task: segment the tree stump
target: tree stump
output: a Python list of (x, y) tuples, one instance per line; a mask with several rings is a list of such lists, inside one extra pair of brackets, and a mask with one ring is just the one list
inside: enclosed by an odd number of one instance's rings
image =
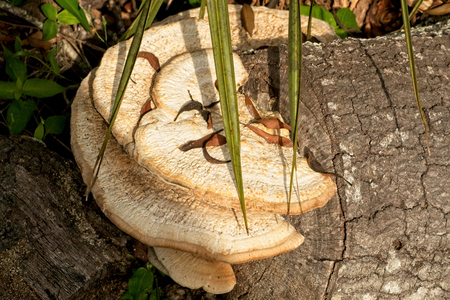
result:
[[(308, 146), (327, 170), (340, 174), (352, 182), (352, 186), (337, 178), (338, 193), (325, 207), (291, 218), (293, 224), (305, 237), (305, 243), (296, 250), (274, 258), (235, 266), (237, 286), (225, 299), (442, 299), (450, 297), (450, 227), (449, 223), (450, 201), (449, 167), (450, 161), (450, 89), (449, 84), (450, 44), (448, 27), (437, 26), (418, 30), (413, 38), (420, 95), (430, 129), (430, 157), (427, 152), (424, 127), (415, 102), (404, 36), (397, 36), (366, 40), (350, 39), (329, 44), (305, 44), (303, 55), (301, 125), (299, 135), (302, 146)], [(262, 105), (275, 105), (288, 118), (286, 47), (264, 49), (253, 55), (245, 55), (251, 79), (242, 89)]]
[[(199, 291), (191, 291), (172, 284), (164, 288), (169, 299), (442, 299), (450, 298), (450, 171), (450, 87), (449, 83), (450, 47), (450, 25), (441, 24), (416, 30), (413, 38), (421, 99), (430, 129), (430, 157), (427, 152), (423, 125), (414, 98), (404, 37), (399, 35), (369, 40), (349, 39), (329, 44), (305, 44), (303, 49), (302, 93), (300, 142), (311, 149), (320, 163), (329, 171), (343, 175), (352, 186), (337, 177), (338, 192), (326, 206), (291, 218), (291, 224), (305, 236), (305, 243), (296, 250), (273, 258), (233, 266), (237, 280), (236, 288), (228, 294), (215, 296)], [(37, 141), (0, 137), (0, 266), (0, 297), (6, 299), (88, 299), (97, 299), (98, 291), (117, 273), (130, 265), (123, 257), (125, 245), (130, 238), (121, 233), (89, 206), (82, 203), (83, 186), (75, 164), (47, 152)], [(251, 78), (241, 90), (257, 101), (258, 107), (279, 109), (288, 120), (286, 46), (241, 53)], [(118, 299), (121, 293), (103, 292), (107, 299)], [(122, 279), (108, 284), (125, 290)]]

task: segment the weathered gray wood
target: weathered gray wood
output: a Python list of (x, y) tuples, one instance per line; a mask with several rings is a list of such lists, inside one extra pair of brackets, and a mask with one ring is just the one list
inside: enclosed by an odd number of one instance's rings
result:
[[(307, 145), (326, 169), (340, 173), (353, 183), (353, 187), (338, 179), (338, 193), (325, 207), (291, 218), (292, 223), (307, 239), (297, 250), (273, 258), (234, 266), (238, 283), (232, 293), (216, 296), (208, 295), (201, 291), (191, 291), (172, 284), (164, 287), (169, 299), (450, 299), (450, 183), (450, 84), (450, 50), (449, 28), (436, 27), (415, 35), (414, 42), (422, 100), (430, 126), (430, 143), (432, 156), (427, 156), (423, 128), (413, 95), (404, 40), (396, 37), (362, 41), (350, 40), (324, 45), (306, 44), (304, 48), (303, 90), (302, 145)], [(119, 299), (125, 279), (108, 281), (128, 266), (122, 255), (127, 237), (119, 232), (106, 220), (81, 202), (83, 187), (75, 165), (48, 152), (37, 141), (0, 137), (0, 295), (1, 299), (96, 299), (103, 287), (110, 287), (103, 294), (109, 299)], [(254, 55), (244, 55), (252, 78), (243, 89), (263, 107), (278, 107), (286, 117), (286, 48), (261, 49)], [(108, 266), (115, 269), (108, 272)]]
[[(126, 252), (124, 247), (130, 238), (119, 230), (97, 211), (93, 211), (93, 206), (82, 202), (82, 195), (84, 187), (78, 168), (73, 162), (62, 158), (48, 150), (41, 142), (30, 138), (10, 138), (0, 135), (0, 299), (67, 299), (79, 297), (79, 299), (95, 299), (101, 297), (102, 288), (107, 289), (113, 278), (120, 276), (128, 277), (130, 262), (123, 256)], [(126, 287), (115, 285), (110, 299), (119, 298)], [(116, 272), (108, 273), (109, 269)]]
[[(450, 226), (448, 221), (450, 214), (450, 100), (450, 68), (450, 43), (448, 27), (443, 30), (437, 26), (419, 34), (413, 39), (422, 101), (430, 126), (430, 144), (432, 156), (427, 155), (423, 126), (415, 103), (409, 71), (404, 39), (400, 37), (371, 40), (350, 40), (324, 45), (305, 45), (302, 97), (306, 114), (302, 115), (304, 142), (327, 168), (342, 174), (354, 184), (350, 186), (338, 178), (338, 195), (323, 208), (292, 218), (294, 226), (305, 235), (306, 242), (299, 249), (272, 259), (235, 266), (238, 282), (236, 288), (224, 298), (231, 299), (442, 299), (450, 298)], [(255, 79), (243, 87), (254, 99), (266, 99), (281, 90), (279, 106), (283, 114), (288, 117), (286, 96), (287, 84), (285, 47), (274, 49), (269, 48), (247, 59), (261, 63), (250, 66)], [(257, 95), (253, 86), (259, 86)]]

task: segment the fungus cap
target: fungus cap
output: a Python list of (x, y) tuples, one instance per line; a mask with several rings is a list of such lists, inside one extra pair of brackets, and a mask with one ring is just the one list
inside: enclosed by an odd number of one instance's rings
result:
[[(159, 175), (147, 170), (129, 157), (114, 139), (110, 139), (98, 177), (92, 191), (93, 196), (106, 216), (120, 228), (145, 244), (156, 247), (165, 247), (193, 253), (212, 260), (230, 263), (239, 263), (269, 257), (295, 249), (303, 242), (304, 238), (285, 222), (281, 216), (265, 212), (248, 211), (249, 234), (246, 233), (241, 212), (233, 209), (207, 202), (194, 195), (191, 190), (165, 181)], [(88, 182), (106, 130), (106, 123), (92, 105), (91, 89), (89, 83), (95, 75), (94, 71), (82, 82), (72, 106), (71, 131), (71, 145), (77, 163), (81, 169), (84, 181)]]
[(236, 283), (236, 279), (232, 268), (230, 264), (208, 260), (194, 254), (168, 248), (156, 247), (150, 251), (148, 256), (151, 263), (171, 277), (176, 282), (183, 286), (193, 289), (203, 288), (207, 292), (215, 294), (221, 294), (230, 292)]

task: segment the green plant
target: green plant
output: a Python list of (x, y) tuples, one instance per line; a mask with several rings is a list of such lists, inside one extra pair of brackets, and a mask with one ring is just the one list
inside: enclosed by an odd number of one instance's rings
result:
[[(317, 5), (314, 5), (312, 11), (312, 17), (318, 19), (322, 20), (330, 24), (334, 29), (337, 35), (343, 39), (348, 36), (347, 29), (355, 29), (359, 30), (360, 29), (356, 22), (356, 17), (352, 11), (348, 8), (342, 8), (337, 11), (336, 15), (340, 22), (344, 25), (346, 29), (340, 27), (332, 13)], [(301, 15), (308, 16), (310, 15), (310, 6), (300, 6), (300, 11)]]
[(64, 9), (58, 13), (56, 9), (53, 5), (47, 3), (42, 5), (41, 9), (46, 18), (43, 25), (43, 39), (46, 41), (56, 37), (58, 29), (58, 23), (69, 25), (79, 24), (80, 22), (86, 31), (90, 32), (90, 28), (87, 19), (83, 10), (79, 5), (77, 0), (56, 0), (56, 2)]
[(163, 294), (161, 290), (158, 286), (158, 283), (156, 275), (157, 269), (151, 264), (147, 262), (146, 266), (133, 271), (133, 275), (130, 279), (128, 283), (128, 290), (122, 295), (121, 299), (126, 300), (157, 300), (161, 299), (163, 300), (168, 298), (162, 298)]
[[(13, 99), (8, 107), (6, 121), (10, 132), (14, 134), (19, 134), (25, 129), (31, 118), (36, 108), (36, 104), (34, 100), (28, 97), (45, 98), (51, 97), (65, 91), (65, 88), (51, 80), (36, 78), (27, 78), (28, 75), (27, 66), (20, 58), (30, 56), (29, 52), (22, 50), (20, 40), (16, 38), (15, 49), (15, 54), (3, 46), (3, 51), (6, 63), (5, 70), (12, 81), (0, 81), (0, 98)], [(53, 116), (44, 121), (39, 124), (35, 131), (35, 137), (42, 139), (49, 133), (61, 133), (64, 128), (66, 116)], [(53, 73), (59, 73), (59, 68), (54, 60), (54, 52), (49, 53), (51, 67), (46, 65)], [(47, 125), (43, 124), (47, 121)]]

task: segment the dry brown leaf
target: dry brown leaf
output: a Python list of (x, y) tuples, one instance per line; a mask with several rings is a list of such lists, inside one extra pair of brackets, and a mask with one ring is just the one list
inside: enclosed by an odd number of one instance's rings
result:
[(160, 69), (160, 65), (159, 60), (153, 53), (145, 51), (140, 51), (137, 57), (139, 57), (147, 59), (152, 67), (158, 72)]
[(278, 118), (274, 117), (269, 117), (271, 118), (263, 119), (259, 119), (255, 120), (256, 123), (260, 123), (264, 125), (266, 127), (272, 129), (284, 129), (291, 130), (291, 126), (279, 120)]
[(188, 141), (188, 142), (184, 144), (179, 147), (180, 150), (185, 152), (195, 148), (200, 148), (208, 146), (217, 146), (224, 145), (226, 142), (226, 138), (218, 133), (222, 131), (223, 130), (219, 130), (203, 137), (197, 140)]
[(213, 125), (213, 123), (212, 118), (210, 113), (208, 116), (207, 122), (208, 126), (207, 127), (208, 129), (212, 129)]
[(313, 171), (329, 176), (335, 176), (341, 178), (345, 181), (351, 186), (352, 186), (352, 184), (342, 176), (336, 173), (328, 172), (326, 172), (322, 165), (316, 160), (312, 152), (309, 148), (305, 147), (303, 152), (305, 152), (303, 154), (306, 159), (309, 166)]
[(52, 43), (56, 42), (57, 38), (54, 38), (48, 41), (43, 41), (43, 35), (42, 31), (38, 31), (28, 37), (27, 39), (30, 45), (30, 46), (43, 49), (47, 51), (51, 49), (52, 45)]
[(151, 98), (150, 97), (145, 103), (142, 108), (140, 114), (141, 116), (148, 112), (152, 110), (151, 102), (152, 103)]
[(450, 3), (445, 3), (447, 4), (444, 4), (435, 8), (424, 11), (426, 13), (429, 15), (439, 16), (442, 15), (449, 14), (450, 12)]
[(246, 106), (250, 113), (255, 119), (259, 119), (261, 118), (258, 112), (253, 104), (253, 103), (250, 98), (246, 95), (245, 98), (245, 102)]
[(219, 160), (214, 158), (207, 152), (206, 147), (203, 147), (202, 150), (204, 156), (207, 161), (214, 164), (223, 164), (231, 162), (231, 160), (225, 161)]
[(270, 144), (277, 144), (284, 147), (293, 147), (293, 144), (291, 140), (287, 138), (281, 136), (275, 135), (270, 134), (254, 126), (250, 125), (246, 125), (246, 127), (252, 130), (253, 132), (262, 137)]
[(223, 145), (227, 143), (226, 138), (226, 137), (222, 135), (217, 132), (205, 143), (205, 147), (214, 146), (219, 146)]
[(197, 140), (190, 141), (186, 143), (179, 147), (180, 150), (184, 152), (195, 148), (202, 148), (203, 155), (208, 162), (215, 164), (223, 164), (231, 161), (225, 161), (219, 160), (214, 158), (207, 152), (206, 147), (213, 146), (220, 146), (226, 144), (226, 140), (225, 136), (219, 134), (223, 129), (217, 131), (203, 137)]
[[(175, 118), (174, 117), (174, 121), (176, 121), (179, 115), (184, 112), (188, 111), (195, 110), (199, 111), (201, 114), (204, 110), (203, 111), (203, 106), (200, 102), (193, 100), (190, 101), (185, 103), (184, 103), (180, 109), (179, 110)], [(207, 120), (208, 119), (204, 120), (207, 121)]]
[(253, 31), (255, 27), (254, 20), (254, 14), (253, 10), (251, 6), (245, 3), (244, 2), (241, 12), (241, 19), (242, 25), (244, 28), (249, 34), (252, 38)]

